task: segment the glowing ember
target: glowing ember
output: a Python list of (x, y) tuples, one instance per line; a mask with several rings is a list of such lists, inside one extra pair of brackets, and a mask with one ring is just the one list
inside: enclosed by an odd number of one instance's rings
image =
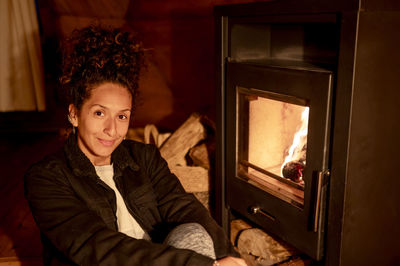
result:
[(296, 182), (302, 182), (303, 173), (306, 163), (307, 136), (308, 129), (308, 125), (309, 107), (305, 107), (305, 109), (302, 114), (301, 119), (302, 123), (300, 128), (294, 136), (292, 145), (291, 146), (283, 164), (282, 163), (281, 172), (282, 176)]
[(286, 163), (282, 169), (282, 175), (286, 178), (288, 178), (295, 182), (301, 182), (302, 180), (303, 175), (303, 171), (305, 167), (305, 165), (301, 162), (293, 161), (289, 161), (291, 162)]

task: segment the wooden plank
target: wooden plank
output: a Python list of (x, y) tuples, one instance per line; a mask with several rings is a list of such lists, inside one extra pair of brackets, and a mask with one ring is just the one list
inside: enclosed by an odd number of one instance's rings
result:
[(16, 197), (9, 201), (11, 207), (8, 211), (2, 218), (0, 223), (0, 227), (3, 232), (0, 236), (0, 257), (8, 257), (12, 256), (25, 257), (30, 257), (41, 256), (41, 250), (40, 233), (33, 219), (27, 203), (23, 195), (23, 187), (22, 184), (16, 188)]
[(40, 258), (29, 258), (21, 259), (17, 257), (2, 257), (4, 258), (0, 258), (0, 266), (42, 266), (43, 264), (42, 259)]
[(4, 265), (41, 265), (41, 244), (39, 231), (33, 219), (29, 208), (27, 202), (24, 197), (23, 178), (25, 172), (33, 162), (40, 160), (45, 154), (50, 153), (62, 145), (57, 133), (50, 134), (46, 133), (35, 134), (31, 134), (16, 134), (3, 136), (2, 140), (0, 140), (0, 168), (4, 169), (3, 173), (0, 177), (0, 201), (4, 203), (0, 205), (0, 262)]

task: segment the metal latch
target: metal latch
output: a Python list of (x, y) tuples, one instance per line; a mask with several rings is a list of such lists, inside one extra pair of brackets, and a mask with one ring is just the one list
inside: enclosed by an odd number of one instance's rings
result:
[(273, 221), (275, 221), (275, 217), (274, 217), (270, 214), (262, 210), (260, 207), (256, 206), (252, 206), (249, 208), (249, 212), (252, 214), (261, 214), (270, 219)]
[(327, 184), (327, 179), (330, 175), (330, 171), (328, 170), (324, 170), (326, 171), (318, 171), (316, 175), (314, 195), (314, 213), (313, 217), (312, 226), (311, 228), (313, 232), (317, 232), (318, 230), (318, 223), (320, 218), (319, 215), (320, 215), (321, 197), (322, 189), (325, 184)]

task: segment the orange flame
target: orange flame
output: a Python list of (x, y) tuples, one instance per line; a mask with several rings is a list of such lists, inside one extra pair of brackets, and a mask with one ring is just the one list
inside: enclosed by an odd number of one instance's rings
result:
[(290, 146), (288, 154), (286, 157), (281, 167), (281, 174), (283, 177), (282, 171), (285, 164), (291, 161), (298, 161), (302, 160), (305, 165), (305, 152), (307, 152), (303, 149), (307, 144), (308, 123), (309, 111), (309, 107), (305, 107), (304, 111), (302, 112), (301, 119), (302, 123), (300, 129), (295, 133), (291, 147)]

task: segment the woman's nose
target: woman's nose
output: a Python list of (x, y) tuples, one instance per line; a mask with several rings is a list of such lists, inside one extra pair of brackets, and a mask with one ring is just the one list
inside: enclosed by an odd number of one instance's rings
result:
[(115, 136), (116, 132), (116, 123), (114, 119), (110, 118), (108, 118), (105, 122), (104, 128), (104, 132), (108, 135), (112, 137)]

